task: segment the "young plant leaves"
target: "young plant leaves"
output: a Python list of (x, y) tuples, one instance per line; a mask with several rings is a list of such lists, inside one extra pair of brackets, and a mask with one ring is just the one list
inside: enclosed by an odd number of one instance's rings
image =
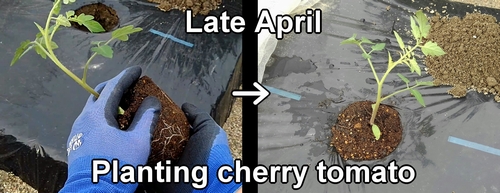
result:
[(134, 28), (134, 26), (133, 25), (130, 25), (123, 27), (116, 30), (112, 32), (112, 38), (114, 38), (118, 39), (122, 41), (127, 41), (129, 38), (128, 34), (129, 35), (143, 30), (141, 29), (143, 28)]
[(426, 81), (418, 82), (417, 80), (417, 84), (419, 85), (426, 86), (434, 86), (434, 85), (433, 81)]
[(75, 15), (75, 12), (72, 10), (68, 11), (65, 13), (65, 14), (67, 18), (69, 18)]
[(373, 124), (372, 127), (372, 131), (374, 135), (376, 140), (379, 140), (381, 135), (381, 133), (379, 127), (377, 125)]
[(378, 43), (376, 44), (371, 47), (372, 51), (379, 51), (384, 49), (385, 47), (385, 43)]
[(428, 22), (427, 16), (424, 14), (422, 10), (418, 10), (420, 11), (417, 11), (415, 15), (416, 15), (416, 19), (418, 23), (420, 31), (420, 36), (426, 38), (429, 32), (431, 27), (429, 23)]
[(410, 89), (411, 94), (412, 94), (423, 107), (426, 107), (425, 103), (421, 94), (418, 90), (412, 89)]
[(362, 53), (363, 58), (368, 59), (372, 58), (370, 57), (372, 56), (366, 53)]
[(56, 24), (61, 25), (66, 27), (70, 27), (71, 25), (70, 21), (66, 18), (68, 17), (64, 17), (63, 15), (59, 15), (56, 19)]
[(342, 41), (341, 44), (341, 45), (350, 44), (356, 44), (360, 43), (356, 40), (356, 34), (353, 34), (353, 36), (347, 39)]
[(19, 46), (16, 50), (13, 58), (10, 65), (12, 66), (26, 53), (33, 47), (30, 40), (26, 40), (26, 41), (21, 42), (20, 47)]
[(424, 54), (424, 55), (429, 56), (427, 55), (434, 56), (440, 56), (446, 54), (435, 42), (427, 41), (422, 47), (421, 45), (421, 49)]
[(75, 2), (77, 0), (63, 0), (63, 3), (66, 4), (70, 4)]
[(405, 48), (404, 43), (402, 39), (396, 31), (394, 31), (394, 34), (396, 38), (400, 48), (404, 51)]
[(403, 74), (398, 73), (397, 75), (407, 84), (410, 82), (407, 78), (402, 75)]
[(416, 63), (416, 59), (415, 58), (411, 58), (409, 61), (411, 67), (420, 77), (421, 75), (421, 69), (417, 62)]
[(421, 35), (419, 27), (417, 26), (413, 17), (414, 16), (410, 17), (411, 25), (412, 33), (414, 37), (416, 40), (420, 40), (421, 39)]
[(374, 44), (376, 43), (374, 43), (368, 39), (364, 37), (361, 38), (361, 43)]
[(83, 25), (92, 33), (98, 33), (103, 32), (105, 31), (103, 27), (97, 21), (93, 20), (95, 18), (91, 15), (86, 15), (83, 13), (75, 17), (73, 17), (69, 18), (69, 21), (77, 22), (79, 25)]
[(56, 1), (54, 1), (53, 10), (53, 15), (59, 15), (59, 14), (61, 7), (61, 1), (54, 0)]
[(96, 47), (92, 47), (91, 50), (104, 57), (108, 58), (112, 58), (113, 56), (113, 52), (112, 48), (108, 45), (103, 45)]

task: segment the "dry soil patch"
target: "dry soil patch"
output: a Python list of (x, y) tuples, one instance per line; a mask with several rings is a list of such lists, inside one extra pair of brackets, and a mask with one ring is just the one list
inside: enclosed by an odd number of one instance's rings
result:
[(447, 92), (457, 98), (464, 97), (468, 90), (474, 90), (481, 93), (490, 94), (495, 94), (495, 100), (500, 103), (500, 26), (494, 16), (476, 13), (468, 13), (463, 19), (456, 17), (442, 17), (438, 15), (431, 18), (431, 30), (429, 34), (428, 39), (433, 41), (442, 47), (446, 54), (439, 57), (426, 57), (425, 61), (429, 74), (433, 76), (436, 85), (450, 85), (454, 87)]

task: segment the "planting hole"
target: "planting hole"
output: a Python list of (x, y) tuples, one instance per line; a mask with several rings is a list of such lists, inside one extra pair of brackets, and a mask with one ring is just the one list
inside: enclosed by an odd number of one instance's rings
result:
[[(117, 26), (119, 22), (119, 18), (115, 10), (112, 8), (104, 4), (100, 3), (94, 3), (92, 4), (85, 5), (76, 10), (75, 11), (75, 15), (79, 15), (83, 13), (86, 15), (90, 15), (94, 16), (94, 20), (101, 24), (101, 26), (105, 29), (106, 33), (111, 31)], [(83, 25), (80, 25), (76, 22), (72, 22), (72, 26), (80, 30), (88, 32), (90, 31)]]

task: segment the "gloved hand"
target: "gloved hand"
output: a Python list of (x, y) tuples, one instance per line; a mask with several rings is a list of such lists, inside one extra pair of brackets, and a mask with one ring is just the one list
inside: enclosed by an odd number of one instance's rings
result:
[(217, 169), (223, 165), (229, 165), (234, 168), (233, 158), (230, 151), (226, 132), (213, 120), (209, 114), (201, 111), (195, 106), (186, 102), (182, 107), (182, 109), (192, 127), (192, 135), (189, 140), (177, 165), (185, 165), (192, 169), (196, 165), (208, 165), (208, 178), (209, 180), (206, 188), (202, 190), (196, 190), (192, 188), (190, 183), (164, 184), (165, 192), (181, 192), (185, 193), (192, 192), (209, 192), (232, 193), (237, 191), (242, 186), (233, 181), (227, 184), (224, 184), (217, 179)]
[(120, 167), (126, 164), (135, 166), (146, 164), (149, 154), (150, 154), (152, 133), (156, 125), (161, 108), (160, 102), (155, 97), (149, 97), (145, 98), (137, 112), (130, 126), (126, 131), (120, 130), (116, 120), (118, 113), (118, 106), (124, 92), (130, 87), (132, 83), (138, 80), (142, 71), (140, 67), (137, 66), (126, 69), (112, 79), (97, 85), (96, 90), (101, 95), (96, 99), (92, 94), (88, 99), (86, 104), (83, 110), (74, 123), (67, 143), (68, 157), (68, 178), (65, 185), (61, 192), (134, 192), (138, 184), (112, 184), (111, 177), (112, 172), (105, 176), (101, 176), (99, 184), (92, 184), (91, 179), (92, 159), (106, 159), (111, 163), (112, 158), (120, 161)]

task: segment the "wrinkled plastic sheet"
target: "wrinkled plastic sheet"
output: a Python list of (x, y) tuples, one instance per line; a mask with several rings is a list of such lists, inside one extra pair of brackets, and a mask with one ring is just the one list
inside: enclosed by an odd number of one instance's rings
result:
[[(402, 93), (383, 102), (396, 106), (400, 114), (403, 125), (403, 139), (396, 150), (386, 158), (379, 160), (358, 162), (341, 160), (330, 145), (331, 127), (335, 122), (340, 111), (354, 101), (372, 100), (376, 99), (376, 84), (367, 61), (361, 55), (358, 47), (351, 45), (340, 46), (340, 42), (355, 33), (375, 41), (385, 42), (387, 50), (398, 51), (397, 43), (391, 32), (393, 28), (400, 32), (405, 29), (409, 29), (409, 15), (422, 7), (428, 6), (430, 2), (437, 3), (436, 10), (441, 13), (441, 6), (448, 6), (447, 12), (452, 16), (463, 16), (474, 9), (498, 17), (497, 10), (444, 1), (403, 1), (323, 0), (316, 8), (323, 8), (323, 30), (321, 34), (288, 34), (278, 45), (271, 58), (262, 82), (266, 86), (281, 90), (280, 95), (274, 93), (259, 105), (259, 163), (264, 165), (281, 164), (309, 165), (309, 170), (303, 186), (296, 192), (468, 192), (498, 192), (500, 188), (500, 157), (493, 151), (487, 152), (472, 148), (472, 144), (458, 143), (460, 139), (490, 147), (500, 149), (499, 137), (500, 135), (498, 115), (500, 104), (494, 102), (493, 97), (470, 91), (465, 98), (455, 99), (445, 92), (452, 87), (422, 87), (420, 90), (428, 107), (423, 107), (408, 93)], [(399, 167), (407, 163), (416, 169), (417, 177), (411, 184), (337, 183), (320, 184), (317, 179), (316, 166), (322, 159), (326, 166), (337, 165), (341, 166), (366, 164), (371, 167), (377, 164), (386, 166), (393, 159)], [(384, 95), (405, 87), (404, 83), (395, 74), (401, 73), (413, 80), (429, 81), (433, 78), (426, 74), (421, 77), (409, 73), (409, 69), (404, 65), (394, 69), (384, 85)], [(266, 183), (259, 186), (259, 192), (290, 192), (295, 181), (292, 175), (288, 175), (288, 183), (282, 184), (279, 173), (275, 184)], [(374, 54), (373, 61), (377, 72), (385, 72), (387, 63), (387, 54)], [(327, 99), (331, 102), (327, 108), (321, 108), (318, 104)], [(406, 43), (411, 37), (405, 33), (400, 33)], [(426, 67), (420, 62), (422, 69)], [(391, 6), (390, 12), (386, 7)]]
[[(36, 172), (45, 171), (44, 167), (54, 167), (66, 162), (66, 143), (72, 124), (82, 109), (89, 94), (52, 63), (49, 59), (43, 60), (33, 51), (25, 55), (13, 68), (9, 65), (15, 50), (23, 40), (34, 39), (37, 29), (33, 22), (43, 24), (52, 5), (51, 0), (28, 0), (24, 1), (0, 1), (0, 91), (0, 127), (3, 131), (0, 141), (0, 168), (22, 176), (31, 176), (29, 180), (34, 187), (43, 186), (42, 181), (47, 180), (46, 175)], [(120, 17), (120, 26), (131, 24), (143, 28), (143, 31), (130, 37), (129, 41), (113, 43), (114, 57), (110, 59), (96, 56), (89, 68), (88, 82), (92, 87), (115, 76), (124, 69), (133, 65), (140, 65), (143, 69), (143, 74), (150, 77), (179, 105), (189, 102), (214, 115), (220, 99), (225, 93), (242, 50), (241, 34), (185, 34), (185, 14), (179, 11), (162, 12), (147, 1), (123, 0), (99, 1), (114, 8)], [(55, 52), (63, 64), (77, 75), (82, 76), (84, 63), (90, 55), (90, 41), (105, 40), (109, 39), (111, 33), (101, 34), (91, 34), (73, 29), (65, 29), (58, 32), (54, 38), (59, 47)], [(226, 9), (229, 15), (241, 15), (241, 0), (225, 0), (220, 9), (210, 13), (217, 16)], [(150, 28), (194, 44), (190, 47), (149, 32)], [(98, 1), (80, 0), (73, 4), (62, 8), (62, 13), (70, 9), (74, 10), (84, 5)], [(44, 153), (43, 157), (51, 157), (52, 161), (40, 163), (32, 157), (40, 157), (41, 149)], [(200, 27), (203, 23), (203, 16), (198, 16), (193, 19), (193, 26)], [(58, 169), (51, 172), (65, 172), (65, 166)], [(38, 156), (29, 154), (38, 152)], [(49, 182), (54, 183), (49, 177)]]

